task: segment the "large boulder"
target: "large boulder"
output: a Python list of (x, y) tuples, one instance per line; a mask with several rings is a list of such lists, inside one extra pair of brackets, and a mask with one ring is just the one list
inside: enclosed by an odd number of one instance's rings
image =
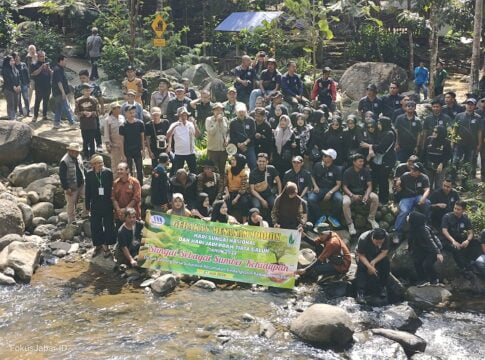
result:
[(36, 180), (44, 178), (49, 176), (47, 164), (43, 163), (36, 163), (32, 164), (24, 165), (19, 165), (15, 167), (8, 177), (11, 184), (18, 187), (27, 187), (31, 183)]
[(32, 210), (35, 218), (36, 217), (41, 217), (47, 220), (47, 219), (55, 214), (54, 207), (52, 203), (48, 202), (40, 202), (34, 205), (33, 204)]
[(394, 330), (386, 329), (373, 329), (372, 332), (377, 335), (379, 335), (396, 342), (401, 345), (408, 356), (411, 356), (416, 353), (425, 351), (427, 343), (424, 339), (420, 337), (410, 333), (403, 331)]
[(0, 120), (0, 164), (6, 165), (19, 163), (25, 159), (29, 153), (32, 139), (32, 129), (26, 124), (16, 121)]
[(168, 78), (171, 82), (175, 82), (180, 81), (182, 77), (180, 73), (174, 68), (170, 68), (163, 71), (162, 72), (163, 77)]
[(451, 292), (444, 288), (435, 286), (429, 286), (419, 287), (413, 286), (408, 288), (406, 295), (409, 301), (417, 306), (424, 308), (432, 307), (448, 302), (452, 296)]
[(350, 315), (344, 310), (336, 306), (324, 304), (314, 304), (304, 311), (299, 317), (292, 321), (290, 329), (293, 333), (302, 339), (310, 343), (330, 345), (344, 345), (352, 340), (354, 329)]
[(118, 100), (124, 99), (124, 98), (119, 82), (115, 80), (107, 80), (109, 81), (104, 81), (100, 83), (100, 88), (103, 94), (103, 98), (105, 102), (112, 102)]
[(23, 239), (21, 235), (17, 234), (9, 234), (0, 238), (0, 251), (1, 251), (11, 243), (15, 241), (23, 241)]
[(25, 224), (23, 220), (23, 216), (21, 211), (15, 202), (8, 200), (1, 199), (0, 202), (0, 237), (9, 234), (17, 234), (22, 235), (25, 230)]
[(228, 89), (225, 83), (221, 80), (217, 78), (208, 78), (201, 82), (200, 87), (205, 90), (210, 92), (212, 100), (216, 102), (223, 102), (227, 100), (227, 91)]
[(400, 304), (398, 305), (394, 305), (389, 307), (382, 312), (379, 317), (379, 322), (383, 327), (406, 331), (413, 333), (423, 324), (412, 307), (407, 304)]
[(7, 266), (14, 269), (16, 278), (26, 283), (30, 282), (32, 276), (39, 263), (41, 253), (39, 248), (35, 245), (31, 243), (14, 241), (6, 248), (2, 252), (7, 251)]
[(32, 208), (28, 205), (21, 202), (17, 203), (18, 208), (20, 209), (22, 213), (23, 219), (25, 225), (25, 229), (30, 230), (32, 229), (33, 225), (33, 213)]
[(58, 176), (50, 176), (35, 181), (29, 184), (25, 190), (28, 192), (32, 191), (37, 193), (39, 197), (39, 201), (44, 202), (49, 202), (53, 203), (55, 199), (56, 192), (62, 192), (60, 180)]
[(156, 279), (150, 286), (152, 290), (156, 293), (160, 295), (164, 295), (174, 290), (177, 285), (177, 280), (175, 276), (171, 274), (165, 274)]
[(191, 81), (191, 83), (197, 86), (201, 84), (204, 79), (211, 78), (216, 78), (217, 75), (210, 65), (206, 64), (196, 64), (198, 65), (193, 65), (188, 68), (183, 72), (182, 77), (187, 78)]
[(407, 76), (406, 71), (397, 65), (391, 63), (369, 62), (360, 62), (353, 65), (346, 70), (340, 79), (339, 84), (346, 96), (347, 96), (353, 100), (357, 100), (366, 95), (366, 89), (369, 84), (374, 84), (378, 87), (378, 92), (387, 92), (389, 85), (391, 81), (396, 81), (401, 84), (401, 91), (407, 90)]
[(33, 234), (41, 237), (48, 236), (54, 233), (56, 230), (57, 229), (55, 225), (49, 224), (44, 224), (36, 227), (33, 233)]

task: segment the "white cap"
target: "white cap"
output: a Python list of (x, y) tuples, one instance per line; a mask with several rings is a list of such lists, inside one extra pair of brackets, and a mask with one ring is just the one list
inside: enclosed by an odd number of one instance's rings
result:
[(334, 161), (337, 157), (337, 152), (333, 149), (329, 149), (325, 150), (322, 150), (322, 154), (326, 156), (328, 156), (332, 158)]

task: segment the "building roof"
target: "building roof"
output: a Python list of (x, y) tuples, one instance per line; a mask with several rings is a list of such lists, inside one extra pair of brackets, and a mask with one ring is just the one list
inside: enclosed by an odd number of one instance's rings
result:
[(253, 31), (257, 27), (262, 26), (263, 20), (270, 21), (280, 16), (283, 13), (280, 11), (268, 11), (266, 12), (235, 12), (230, 15), (219, 24), (215, 29), (215, 31), (230, 32), (239, 32), (245, 29), (249, 31)]

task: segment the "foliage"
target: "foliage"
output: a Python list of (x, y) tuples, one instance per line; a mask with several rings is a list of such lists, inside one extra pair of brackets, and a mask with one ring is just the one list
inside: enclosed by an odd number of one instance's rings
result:
[(51, 28), (42, 24), (41, 22), (33, 22), (25, 26), (23, 31), (19, 32), (18, 36), (18, 40), (15, 45), (15, 50), (21, 53), (25, 52), (26, 47), (31, 44), (35, 45), (37, 49), (45, 51), (46, 57), (52, 61), (55, 61), (59, 55), (63, 53), (64, 44), (65, 44), (63, 36)]
[(482, 230), (485, 229), (485, 202), (476, 200), (472, 200), (467, 212), (467, 214), (472, 224), (474, 233), (476, 236), (479, 235)]
[(15, 38), (16, 34), (15, 29), (15, 25), (12, 18), (12, 12), (16, 5), (16, 1), (0, 0), (0, 47), (6, 48), (15, 42)]
[(105, 73), (106, 73), (109, 79), (114, 79), (120, 81), (124, 79), (125, 74), (124, 70), (130, 63), (127, 51), (127, 47), (120, 44), (118, 40), (110, 40), (109, 38), (105, 38), (105, 43), (103, 49), (102, 55), (100, 59), (100, 65)]
[(348, 44), (347, 56), (351, 59), (358, 61), (381, 61), (395, 63), (404, 67), (407, 63), (406, 53), (400, 43), (400, 36), (385, 29), (379, 28), (373, 24), (369, 23), (362, 26), (354, 39)]

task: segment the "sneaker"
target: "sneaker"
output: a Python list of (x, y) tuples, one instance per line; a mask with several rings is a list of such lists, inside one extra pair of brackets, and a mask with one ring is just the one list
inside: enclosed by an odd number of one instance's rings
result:
[(74, 129), (78, 128), (78, 124), (79, 123), (75, 122), (71, 124), (70, 123), (70, 128), (73, 129)]
[(367, 221), (368, 219), (368, 221), (371, 225), (372, 229), (376, 229), (379, 228), (379, 224), (375, 221), (375, 219), (368, 218)]
[(353, 223), (352, 223), (348, 225), (348, 229), (349, 233), (351, 236), (356, 235), (357, 232)]
[(335, 228), (339, 228), (341, 227), (341, 223), (340, 222), (336, 217), (330, 216), (328, 218), (328, 223), (329, 221), (331, 225)]
[(59, 124), (54, 124), (53, 128), (56, 129), (60, 129), (61, 127), (61, 125)]
[(356, 299), (357, 303), (361, 304), (365, 304), (366, 300), (365, 302), (364, 292), (362, 290), (358, 290), (360, 291), (357, 291), (357, 294)]

